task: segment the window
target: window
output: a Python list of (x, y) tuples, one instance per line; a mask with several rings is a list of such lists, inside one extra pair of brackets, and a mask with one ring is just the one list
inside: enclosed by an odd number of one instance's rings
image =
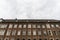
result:
[(12, 33), (12, 35), (15, 35), (16, 34), (16, 30), (13, 30)]
[(46, 31), (45, 31), (43, 31), (43, 35), (45, 35), (46, 37), (47, 33)]
[(0, 28), (6, 28), (7, 26), (7, 24), (0, 24)]
[(28, 28), (31, 28), (31, 24), (28, 24)]
[(53, 34), (51, 30), (48, 30), (48, 35), (51, 35), (52, 37)]
[(13, 24), (9, 24), (9, 28), (12, 28), (13, 26)]
[(35, 40), (37, 39), (32, 39)]
[(58, 35), (56, 31), (53, 31), (53, 35)]
[(15, 40), (13, 37), (9, 40)]
[(55, 27), (60, 28), (58, 24), (55, 25), (57, 26)]
[(0, 35), (4, 35), (5, 31), (6, 30), (0, 30)]
[(31, 35), (31, 30), (28, 30), (28, 35)]
[(23, 28), (26, 28), (26, 24), (25, 25), (24, 23)]
[(41, 31), (38, 31), (38, 35), (41, 35)]
[(7, 31), (6, 35), (9, 36), (11, 32), (11, 30), (7, 30)]
[(33, 35), (36, 35), (36, 30), (33, 30)]
[(14, 28), (17, 28), (17, 24), (14, 24)]
[(45, 25), (42, 25), (42, 28), (45, 28)]
[(43, 39), (38, 39), (41, 40)]
[(9, 40), (9, 38), (7, 37), (3, 40)]
[(45, 25), (47, 26), (45, 27), (50, 28), (50, 25), (48, 24)]
[(54, 40), (52, 37), (50, 40)]
[(55, 27), (52, 23), (51, 26), (52, 28), (56, 28)]
[(19, 28), (22, 28), (22, 24), (19, 24)]
[(37, 28), (41, 28), (40, 25), (37, 25)]
[(29, 38), (28, 40), (30, 40)]
[(17, 40), (20, 40), (18, 37)]
[(21, 35), (21, 30), (19, 30), (17, 34), (17, 35)]
[(21, 39), (24, 40), (26, 39)]
[(33, 24), (32, 27), (35, 28), (36, 28), (36, 24)]
[(46, 40), (48, 39), (43, 39)]
[(26, 30), (23, 30), (22, 33), (22, 35), (26, 35)]

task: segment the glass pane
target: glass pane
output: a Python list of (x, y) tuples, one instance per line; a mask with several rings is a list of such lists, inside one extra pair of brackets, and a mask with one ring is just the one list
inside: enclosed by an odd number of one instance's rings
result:
[(23, 28), (26, 28), (26, 24), (25, 25), (24, 23)]
[(13, 30), (12, 33), (12, 35), (15, 35), (16, 34), (16, 30)]
[(23, 25), (19, 24), (19, 28), (22, 28), (22, 26)]
[(13, 24), (9, 24), (9, 28), (12, 28), (13, 26)]
[(17, 34), (17, 35), (21, 35), (21, 30), (19, 30)]
[(31, 35), (31, 30), (28, 30), (28, 35)]
[(17, 28), (17, 24), (14, 24), (14, 28)]
[(11, 30), (7, 30), (7, 31), (6, 35), (9, 36), (11, 32)]
[(50, 24), (46, 24), (46, 27), (49, 28), (50, 28)]
[(0, 28), (6, 28), (7, 26), (7, 24), (0, 24)]
[(42, 28), (45, 28), (45, 25), (42, 25)]
[(6, 30), (0, 30), (0, 35), (4, 35), (5, 31)]
[(28, 24), (28, 28), (31, 28), (31, 24)]
[(33, 35), (36, 35), (36, 30), (33, 30)]
[(41, 28), (40, 25), (37, 25), (37, 28)]
[(35, 28), (36, 28), (36, 24), (33, 24), (32, 27)]

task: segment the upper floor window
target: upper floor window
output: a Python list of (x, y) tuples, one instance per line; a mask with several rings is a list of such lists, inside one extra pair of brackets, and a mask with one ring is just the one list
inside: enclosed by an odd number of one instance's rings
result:
[(45, 35), (46, 37), (47, 33), (46, 31), (45, 31), (43, 31), (43, 35)]
[(38, 35), (41, 35), (41, 31), (38, 31)]
[(11, 32), (11, 30), (7, 30), (7, 31), (6, 35), (9, 36)]
[(45, 25), (42, 25), (42, 28), (45, 28)]
[(33, 24), (32, 27), (35, 28), (36, 28), (36, 24)]
[(36, 35), (36, 30), (33, 30), (33, 35)]
[(12, 30), (12, 35), (15, 35), (16, 34), (16, 30)]
[(19, 24), (19, 28), (22, 28), (22, 24)]
[(26, 28), (26, 24), (25, 25), (24, 23), (23, 28)]
[(18, 31), (17, 35), (21, 35), (21, 30), (18, 30)]
[(28, 30), (28, 35), (31, 35), (31, 30)]
[(46, 24), (46, 27), (49, 28), (50, 28), (50, 24)]
[(17, 28), (17, 24), (14, 24), (14, 28)]
[(0, 35), (4, 35), (5, 31), (6, 30), (0, 30)]
[(31, 24), (28, 24), (28, 28), (31, 28)]
[(57, 23), (56, 26), (57, 27), (59, 28), (59, 25)]
[(7, 24), (0, 24), (0, 28), (6, 28), (7, 26)]
[(26, 30), (23, 30), (22, 33), (22, 35), (26, 35)]
[(41, 28), (41, 26), (39, 25), (37, 25), (37, 28)]
[(51, 27), (54, 28), (55, 28), (54, 24), (51, 24)]
[(13, 26), (13, 24), (9, 24), (9, 28), (12, 28)]

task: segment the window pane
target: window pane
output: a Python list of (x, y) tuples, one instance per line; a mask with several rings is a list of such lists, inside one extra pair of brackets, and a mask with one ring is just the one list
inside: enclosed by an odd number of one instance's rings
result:
[(13, 26), (13, 24), (9, 24), (9, 28), (12, 28)]
[(26, 24), (25, 25), (24, 23), (23, 28), (26, 28)]
[(14, 24), (14, 28), (17, 28), (17, 24)]
[(24, 29), (22, 32), (22, 35), (26, 35), (26, 31)]
[(33, 30), (33, 35), (36, 35), (36, 30)]
[(49, 28), (50, 28), (50, 24), (46, 24), (46, 27)]
[(37, 28), (41, 28), (40, 25), (37, 25)]
[(28, 24), (28, 28), (31, 28), (31, 24)]
[(45, 31), (43, 31), (43, 35), (45, 35), (46, 37), (47, 33), (46, 31)]
[(42, 25), (42, 28), (45, 28), (45, 25)]
[(28, 35), (31, 35), (31, 30), (28, 30)]
[(9, 36), (11, 32), (11, 30), (7, 30), (7, 31), (6, 35)]
[(0, 24), (0, 28), (6, 28), (7, 26), (7, 24)]
[(19, 30), (17, 34), (17, 35), (21, 35), (21, 30)]
[(58, 24), (56, 24), (56, 27), (60, 28)]
[(38, 35), (41, 35), (41, 31), (38, 31)]
[(22, 28), (22, 26), (23, 25), (19, 24), (19, 28)]
[(33, 24), (32, 27), (35, 28), (36, 28), (36, 24)]
[(52, 23), (51, 26), (52, 28), (56, 28), (55, 27)]
[(16, 34), (16, 30), (13, 30), (12, 33), (12, 35), (15, 35)]
[(5, 31), (6, 30), (0, 30), (0, 35), (4, 35)]

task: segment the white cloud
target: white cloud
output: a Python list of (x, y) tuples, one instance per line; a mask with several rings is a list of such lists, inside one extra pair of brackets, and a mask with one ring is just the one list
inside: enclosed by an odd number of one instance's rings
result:
[(60, 0), (0, 0), (0, 18), (14, 18), (23, 19), (21, 18), (25, 19), (27, 18), (30, 19), (28, 18), (37, 19), (60, 19)]

